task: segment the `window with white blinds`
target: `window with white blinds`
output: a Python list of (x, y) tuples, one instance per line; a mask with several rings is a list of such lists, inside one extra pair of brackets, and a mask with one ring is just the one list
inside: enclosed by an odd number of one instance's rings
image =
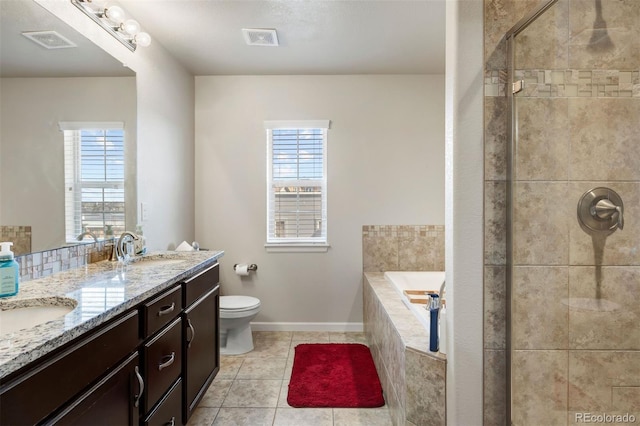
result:
[(71, 242), (77, 241), (78, 236), (84, 232), (91, 232), (98, 238), (105, 238), (107, 229), (118, 235), (125, 230), (125, 139), (123, 123), (90, 123), (62, 122), (60, 128), (64, 134), (65, 180), (65, 225), (66, 241)]
[(298, 245), (327, 245), (327, 183), (326, 179), (327, 161), (327, 136), (329, 125), (329, 120), (316, 121), (271, 121), (265, 122), (268, 146), (267, 185), (267, 244)]

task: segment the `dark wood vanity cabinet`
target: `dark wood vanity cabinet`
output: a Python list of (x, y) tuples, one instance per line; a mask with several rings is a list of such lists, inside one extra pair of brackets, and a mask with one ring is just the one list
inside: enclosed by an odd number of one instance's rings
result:
[(219, 268), (217, 264), (179, 283), (82, 336), (74, 341), (0, 381), (0, 425), (60, 424), (95, 425), (174, 425), (185, 424), (219, 370), (219, 334), (218, 330), (219, 308)]
[(139, 411), (138, 407), (141, 395), (142, 383), (139, 367), (139, 354), (135, 352), (127, 358), (97, 383), (79, 397), (62, 412), (53, 418), (48, 420), (44, 424), (67, 425), (96, 425), (112, 426), (117, 425), (136, 425), (139, 421)]
[(183, 421), (185, 425), (218, 372), (220, 366), (219, 343), (219, 265), (215, 266), (184, 282), (183, 287), (186, 301), (192, 301), (184, 308), (183, 319), (184, 351), (183, 355), (184, 403)]
[[(16, 377), (0, 383), (0, 425), (15, 425), (47, 423), (47, 418), (62, 419), (70, 412), (74, 417), (93, 407), (85, 405), (84, 401), (103, 400), (101, 394), (110, 392), (112, 382), (104, 386), (96, 386), (96, 383), (110, 379), (110, 374), (117, 370), (123, 359), (136, 355), (135, 359), (130, 366), (132, 374), (127, 373), (125, 377), (119, 375), (117, 380), (126, 380), (126, 384), (118, 383), (119, 389), (128, 391), (125, 397), (135, 401), (137, 381), (135, 374), (137, 350), (140, 343), (138, 316), (137, 309), (120, 316), (54, 353), (40, 359)], [(120, 410), (121, 418), (132, 416), (132, 421), (137, 421), (137, 415), (130, 413), (134, 403), (114, 404), (113, 411)]]

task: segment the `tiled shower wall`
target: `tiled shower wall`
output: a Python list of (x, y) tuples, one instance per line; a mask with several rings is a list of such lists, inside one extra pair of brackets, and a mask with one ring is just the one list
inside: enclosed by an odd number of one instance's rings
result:
[(363, 272), (404, 271), (444, 271), (444, 225), (364, 225), (363, 230)]
[[(636, 302), (640, 293), (640, 130), (640, 3), (636, 0), (602, 0), (602, 10), (613, 45), (597, 52), (588, 48), (596, 17), (594, 0), (561, 0), (519, 38), (517, 78), (525, 80), (525, 88), (518, 96), (520, 138), (515, 165), (513, 323), (513, 424), (574, 424), (578, 412), (632, 413), (640, 419), (640, 308)], [(507, 115), (506, 78), (506, 50), (503, 36), (510, 27), (542, 1), (485, 0), (485, 360), (485, 425), (506, 425), (506, 334), (505, 311)], [(626, 228), (604, 239), (593, 239), (579, 228), (574, 210), (581, 194), (596, 186), (608, 186), (619, 192), (625, 203)], [(567, 298), (603, 298), (617, 305), (616, 311), (579, 311), (567, 308)]]

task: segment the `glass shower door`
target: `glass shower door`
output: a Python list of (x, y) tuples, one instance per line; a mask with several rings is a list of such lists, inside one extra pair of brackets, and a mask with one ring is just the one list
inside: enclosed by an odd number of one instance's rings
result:
[(508, 34), (511, 62), (509, 71), (513, 87), (511, 106), (512, 139), (509, 152), (508, 241), (508, 352), (510, 415), (512, 425), (568, 425), (588, 423), (640, 424), (640, 0), (556, 0), (542, 6)]

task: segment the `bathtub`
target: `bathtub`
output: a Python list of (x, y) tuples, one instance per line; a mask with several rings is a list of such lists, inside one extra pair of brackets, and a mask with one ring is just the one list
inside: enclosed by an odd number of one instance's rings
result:
[[(411, 303), (403, 290), (429, 290), (439, 292), (441, 286), (445, 278), (445, 271), (387, 271), (384, 274), (386, 280), (390, 282), (407, 308), (413, 312), (425, 329), (427, 336), (429, 335), (430, 323), (429, 311), (424, 307), (427, 305), (421, 304)], [(446, 340), (445, 326), (441, 320), (440, 329), (440, 352), (445, 354)]]

